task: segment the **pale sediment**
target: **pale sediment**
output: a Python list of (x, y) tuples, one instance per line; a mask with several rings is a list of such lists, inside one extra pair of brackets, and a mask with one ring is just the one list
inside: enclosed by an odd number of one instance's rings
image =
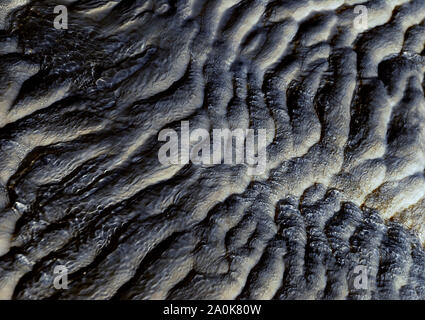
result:
[[(6, 1), (0, 7), (0, 298), (35, 299), (164, 299), (168, 298), (215, 299), (425, 299), (425, 153), (425, 111), (424, 88), (425, 0), (322, 1), (210, 0), (147, 1), (62, 1), (69, 9), (69, 30), (56, 30), (53, 25), (55, 1)], [(264, 175), (249, 177), (246, 165), (189, 165), (163, 166), (158, 160), (158, 133), (165, 128), (179, 129), (180, 121), (189, 121), (191, 129), (238, 128), (267, 129), (267, 167)], [(67, 266), (70, 282), (68, 290), (58, 290), (53, 286), (54, 268), (59, 265)], [(353, 284), (356, 265), (368, 267), (368, 289), (356, 289)], [(366, 28), (355, 28), (355, 6), (361, 4), (368, 9)]]

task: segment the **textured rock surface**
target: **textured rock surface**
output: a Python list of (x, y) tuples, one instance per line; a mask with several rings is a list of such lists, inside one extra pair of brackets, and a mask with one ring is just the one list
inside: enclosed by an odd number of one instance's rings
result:
[[(425, 154), (425, 111), (424, 88), (425, 56), (425, 0), (314, 0), (173, 0), (131, 1), (81, 0), (1, 0), (0, 11), (0, 297), (23, 299), (162, 299), (166, 298), (217, 299), (348, 299), (388, 298), (425, 299)], [(192, 128), (267, 128), (267, 171), (261, 176), (248, 176), (246, 165), (161, 165), (158, 160), (158, 132), (164, 128), (179, 128), (181, 120), (189, 120)], [(53, 7), (64, 3), (69, 9), (69, 30), (55, 30)], [(53, 285), (54, 267), (63, 264), (69, 269), (69, 290), (56, 290)], [(353, 288), (355, 266), (368, 267), (368, 290)], [(368, 26), (363, 31), (353, 27), (358, 3), (368, 8)]]

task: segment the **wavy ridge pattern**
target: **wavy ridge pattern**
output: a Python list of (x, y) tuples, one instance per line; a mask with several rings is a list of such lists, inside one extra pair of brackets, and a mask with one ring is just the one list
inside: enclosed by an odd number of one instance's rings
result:
[[(379, 299), (392, 298), (423, 299), (423, 277), (425, 229), (425, 112), (424, 89), (425, 0), (361, 1), (326, 0), (268, 1), (264, 0), (84, 1), (6, 1), (0, 5), (0, 127), (0, 297), (24, 299), (172, 299), (176, 298), (247, 299)], [(158, 160), (158, 132), (165, 128), (178, 128), (182, 120), (190, 121), (191, 128), (267, 129), (267, 169), (264, 175), (250, 177), (245, 166), (161, 165)], [(53, 7), (59, 3), (69, 6), (69, 30), (53, 29)], [(59, 291), (52, 286), (56, 265), (64, 265), (69, 269), (70, 289)], [(360, 264), (368, 266), (368, 291), (353, 288), (354, 267)], [(360, 31), (353, 27), (355, 5), (364, 4), (368, 10), (368, 29)]]

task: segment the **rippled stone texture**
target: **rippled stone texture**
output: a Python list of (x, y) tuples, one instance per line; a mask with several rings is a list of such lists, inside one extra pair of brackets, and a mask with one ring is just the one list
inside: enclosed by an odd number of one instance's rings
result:
[[(425, 178), (425, 115), (424, 86), (425, 0), (284, 0), (280, 1), (252, 0), (111, 0), (1, 0), (0, 11), (0, 297), (22, 299), (162, 299), (166, 298), (217, 299), (343, 299), (386, 298), (425, 299)], [(261, 176), (248, 176), (246, 165), (161, 165), (158, 160), (158, 132), (165, 128), (178, 128), (182, 120), (190, 121), (191, 129), (238, 128), (267, 129), (267, 171)], [(55, 5), (65, 4), (69, 12), (69, 30), (56, 30), (53, 26)], [(69, 269), (69, 290), (56, 290), (53, 285), (55, 266), (64, 265)], [(357, 264), (368, 267), (368, 289), (356, 289), (353, 284)], [(358, 3), (368, 8), (368, 27), (363, 31), (353, 26)]]

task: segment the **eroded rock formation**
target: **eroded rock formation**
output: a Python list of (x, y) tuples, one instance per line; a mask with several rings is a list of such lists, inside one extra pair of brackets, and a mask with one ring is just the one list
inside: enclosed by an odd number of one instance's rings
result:
[[(0, 13), (0, 297), (23, 299), (163, 299), (167, 298), (216, 299), (340, 299), (425, 298), (425, 175), (425, 112), (424, 89), (425, 0), (284, 0), (280, 1), (252, 0), (110, 0), (1, 0)], [(158, 132), (166, 127), (178, 130), (181, 120), (190, 121), (192, 128), (240, 128), (267, 129), (267, 171), (261, 176), (248, 176), (246, 165), (162, 165), (158, 160)], [(57, 265), (64, 265), (69, 271), (69, 290), (58, 290), (52, 285)], [(54, 29), (54, 7), (59, 4), (68, 6), (68, 30)], [(358, 264), (368, 267), (368, 290), (353, 288), (354, 269)], [(367, 28), (360, 29), (354, 26), (356, 4), (367, 7)]]

